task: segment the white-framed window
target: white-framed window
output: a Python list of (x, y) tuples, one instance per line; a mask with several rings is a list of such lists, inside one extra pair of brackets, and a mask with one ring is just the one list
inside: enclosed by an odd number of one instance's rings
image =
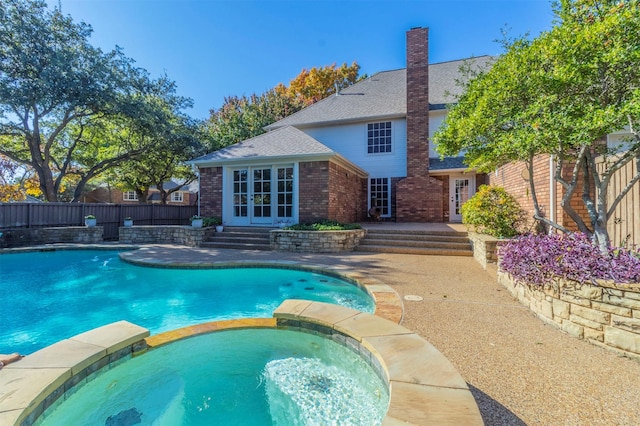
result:
[(182, 202), (184, 201), (183, 192), (177, 191), (179, 192), (173, 192), (171, 195), (171, 201), (174, 202)]
[(123, 200), (126, 201), (138, 201), (138, 196), (136, 192), (134, 191), (124, 191), (123, 194)]
[(390, 191), (390, 178), (369, 178), (369, 200), (370, 216), (375, 216), (390, 217), (391, 213), (391, 207), (390, 202), (391, 198)]
[(392, 130), (391, 121), (387, 122), (371, 123), (367, 124), (367, 154), (389, 153), (392, 152)]

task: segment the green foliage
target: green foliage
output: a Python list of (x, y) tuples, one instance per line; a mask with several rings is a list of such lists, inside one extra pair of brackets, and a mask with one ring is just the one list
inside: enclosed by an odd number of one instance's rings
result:
[(468, 200), (462, 207), (462, 219), (463, 223), (474, 227), (477, 232), (484, 233), (496, 237), (512, 237), (519, 234), (518, 228), (523, 222), (524, 218), (524, 214), (516, 199), (507, 192), (504, 188), (492, 186), (481, 185), (475, 195)]
[(206, 227), (217, 226), (222, 225), (222, 221), (221, 217), (203, 217), (203, 226)]
[(51, 11), (43, 0), (3, 0), (0, 4), (0, 137), (0, 154), (35, 171), (44, 199), (56, 202), (67, 187), (71, 199), (78, 200), (85, 185), (91, 180), (126, 161), (141, 158), (165, 142), (176, 112), (190, 104), (190, 100), (176, 96), (174, 83), (165, 77), (152, 81), (144, 70), (137, 68), (118, 48), (106, 53), (90, 44), (91, 27), (84, 23), (77, 23), (57, 9)]
[[(614, 203), (608, 204), (608, 187), (612, 173), (640, 156), (640, 55), (640, 0), (563, 0), (555, 4), (556, 21), (554, 27), (534, 40), (523, 38), (504, 41), (506, 51), (490, 69), (468, 74), (469, 78), (463, 84), (465, 90), (434, 137), (440, 155), (455, 155), (464, 149), (468, 165), (487, 172), (511, 161), (529, 161), (535, 154), (554, 154), (558, 164), (555, 178), (564, 188), (563, 208), (582, 231), (596, 236), (603, 251), (608, 246), (607, 221), (624, 194), (616, 194)], [(589, 214), (588, 224), (574, 211), (569, 200), (581, 182), (581, 174), (595, 183), (596, 191), (586, 191), (582, 197)], [(628, 128), (632, 134), (624, 152), (613, 152), (597, 142), (603, 135)], [(536, 218), (562, 230), (566, 229), (542, 217), (535, 198)], [(562, 175), (563, 165), (578, 163), (571, 176)], [(606, 169), (600, 172), (596, 166), (596, 158), (604, 154)], [(639, 174), (632, 177), (624, 191), (628, 191), (640, 178)], [(534, 181), (530, 180), (532, 197), (535, 193)]]
[(289, 230), (314, 231), (332, 231), (349, 230), (362, 229), (361, 225), (356, 223), (346, 224), (335, 221), (329, 220), (324, 220), (315, 223), (307, 224), (297, 224), (286, 227), (282, 229)]

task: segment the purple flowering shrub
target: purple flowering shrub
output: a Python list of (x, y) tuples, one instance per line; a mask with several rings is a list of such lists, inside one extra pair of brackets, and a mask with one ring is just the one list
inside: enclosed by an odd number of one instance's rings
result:
[(607, 254), (602, 254), (597, 245), (592, 242), (588, 236), (582, 233), (574, 233), (566, 235), (525, 235), (508, 241), (499, 247), (499, 254), (501, 258), (500, 269), (508, 273), (519, 283), (528, 283), (541, 286), (551, 283), (559, 277), (576, 281), (582, 284), (586, 282), (595, 284), (598, 279), (611, 280), (617, 283), (635, 283), (640, 282), (640, 250), (634, 251), (621, 248), (611, 247)]

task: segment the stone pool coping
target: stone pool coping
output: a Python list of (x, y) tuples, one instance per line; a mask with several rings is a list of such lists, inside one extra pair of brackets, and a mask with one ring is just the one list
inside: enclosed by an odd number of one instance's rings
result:
[(321, 335), (343, 344), (364, 357), (389, 386), (390, 404), (382, 425), (415, 424), (464, 425), (483, 425), (483, 420), (475, 400), (466, 383), (450, 362), (432, 345), (415, 333), (389, 320), (341, 306), (303, 300), (286, 300), (275, 311), (272, 318), (231, 320), (201, 324), (150, 336), (148, 330), (124, 321), (98, 328), (52, 345), (0, 370), (0, 424), (31, 425), (45, 409), (72, 392), (73, 386), (89, 379), (102, 367), (108, 368), (132, 356), (178, 340), (212, 332), (235, 329), (258, 328), (288, 329)]

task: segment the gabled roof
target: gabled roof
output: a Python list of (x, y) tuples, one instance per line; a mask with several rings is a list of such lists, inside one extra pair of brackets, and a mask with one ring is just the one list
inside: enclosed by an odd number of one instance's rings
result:
[[(406, 69), (380, 72), (339, 92), (305, 108), (300, 111), (266, 127), (267, 131), (291, 125), (302, 128), (306, 126), (327, 124), (339, 122), (359, 121), (373, 118), (380, 119), (406, 117)], [(448, 96), (447, 92), (456, 95), (462, 90), (455, 83), (460, 77), (460, 68), (466, 61), (470, 61), (474, 66), (482, 67), (488, 64), (494, 59), (490, 55), (429, 65), (429, 101), (431, 110), (440, 109), (455, 101), (455, 96)]]
[(217, 163), (267, 157), (271, 158), (278, 157), (311, 156), (329, 156), (337, 154), (332, 150), (305, 133), (293, 127), (284, 127), (277, 130), (265, 133), (252, 138), (221, 149), (195, 159), (189, 162), (197, 165), (205, 163)]
[(268, 132), (189, 161), (190, 163), (200, 167), (208, 167), (236, 163), (246, 164), (247, 161), (268, 159), (269, 161), (278, 160), (330, 160), (335, 161), (350, 169), (361, 176), (367, 176), (367, 172), (363, 170), (312, 137), (294, 127), (288, 126)]

